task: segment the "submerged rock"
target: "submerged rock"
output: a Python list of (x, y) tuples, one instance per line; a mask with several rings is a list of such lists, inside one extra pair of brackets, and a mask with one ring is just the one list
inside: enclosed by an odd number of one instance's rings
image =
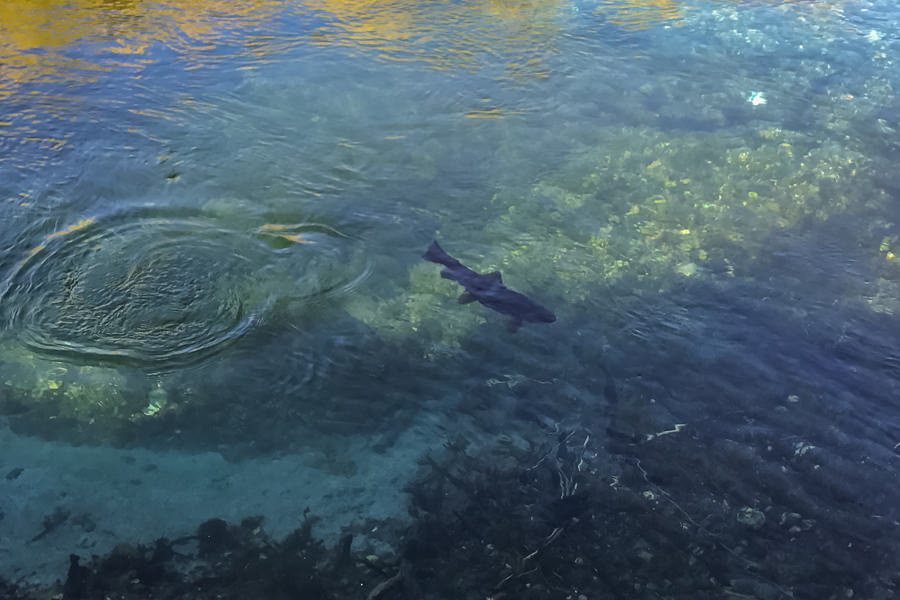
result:
[(759, 529), (766, 523), (766, 518), (763, 512), (757, 509), (750, 507), (744, 507), (737, 512), (736, 518), (737, 522), (753, 529)]

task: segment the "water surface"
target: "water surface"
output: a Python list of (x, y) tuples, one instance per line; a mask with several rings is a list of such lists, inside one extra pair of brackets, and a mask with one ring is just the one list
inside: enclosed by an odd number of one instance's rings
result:
[[(404, 514), (401, 491), (422, 456), (461, 436), (486, 449), (503, 439), (524, 447), (561, 428), (590, 431), (595, 475), (604, 481), (643, 472), (643, 485), (659, 485), (698, 522), (720, 506), (730, 529), (772, 541), (794, 573), (761, 572), (758, 579), (805, 598), (854, 593), (883, 598), (896, 583), (900, 359), (896, 349), (900, 256), (897, 225), (897, 9), (889, 2), (468, 1), (464, 2), (96, 1), (0, 6), (0, 191), (4, 200), (0, 260), (0, 402), (9, 452), (0, 469), (25, 469), (5, 482), (3, 577), (53, 580), (75, 544), (102, 553), (122, 539), (177, 535), (211, 516), (241, 517), (253, 486), (291, 499), (252, 505), (280, 530), (306, 505), (340, 524)], [(510, 333), (501, 314), (455, 301), (461, 290), (420, 257), (432, 239), (478, 272), (502, 271), (505, 283), (553, 309), (559, 321)], [(104, 534), (77, 530), (25, 546), (59, 503), (75, 511), (109, 515)], [(123, 452), (182, 474), (118, 488), (130, 475), (92, 467)], [(153, 515), (135, 525), (135, 504), (157, 495), (141, 511), (184, 514), (161, 529)], [(91, 475), (60, 483), (69, 447)], [(216, 484), (216, 468), (243, 482), (210, 496), (197, 491)], [(117, 490), (122, 499), (104, 507), (103, 490)], [(816, 547), (825, 548), (821, 562), (804, 563)], [(765, 526), (744, 521), (765, 514)]]

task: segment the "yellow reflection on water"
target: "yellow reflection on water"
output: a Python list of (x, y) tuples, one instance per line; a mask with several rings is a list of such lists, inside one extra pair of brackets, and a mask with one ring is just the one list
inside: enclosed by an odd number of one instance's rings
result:
[(610, 22), (629, 29), (645, 29), (661, 23), (672, 22), (680, 23), (683, 18), (683, 2), (672, 0), (617, 0), (608, 7), (610, 14)]
[(407, 0), (373, 2), (369, 0), (302, 0), (307, 9), (323, 17), (326, 24), (317, 29), (311, 41), (316, 44), (358, 47), (376, 50), (381, 58), (395, 61), (418, 60), (442, 68), (476, 68), (479, 64), (479, 57), (485, 54), (502, 55), (512, 74), (546, 75), (540, 66), (541, 56), (552, 50), (548, 44), (561, 32), (561, 19), (567, 2), (563, 0), (470, 0), (463, 2), (426, 2)]
[(47, 236), (41, 244), (31, 249), (22, 261), (22, 266), (37, 254), (46, 248), (47, 244), (53, 239), (64, 236), (84, 228), (90, 225), (96, 220), (93, 216), (89, 218), (81, 219), (76, 223), (64, 229), (55, 232)]
[(228, 32), (252, 31), (282, 8), (285, 3), (280, 0), (232, 0), (226, 4), (215, 0), (159, 0), (151, 3), (138, 0), (32, 0), (25, 2), (0, 2), (0, 98), (11, 93), (21, 82), (90, 80), (93, 73), (123, 66), (139, 67), (148, 62), (149, 50), (155, 46), (173, 48), (183, 55), (196, 54), (216, 47), (221, 39), (229, 39)]
[(422, 57), (432, 51), (441, 62), (468, 64), (471, 54), (486, 50), (502, 51), (511, 44), (521, 46), (558, 31), (557, 17), (562, 0), (472, 0), (464, 3), (438, 2), (348, 0), (166, 0), (33, 0), (24, 3), (0, 2), (0, 98), (10, 95), (19, 85), (27, 82), (92, 81), (100, 72), (123, 67), (140, 68), (153, 60), (153, 51), (158, 48), (174, 49), (180, 57), (202, 62), (204, 53), (236, 40), (241, 54), (262, 56), (290, 45), (283, 34), (275, 35), (275, 26), (266, 21), (298, 10), (316, 14), (327, 23), (308, 39), (305, 31), (296, 32), (295, 41), (372, 47), (387, 58)]
[[(548, 76), (548, 58), (557, 52), (556, 42), (566, 30), (577, 7), (574, 0), (33, 0), (24, 2), (0, 1), (0, 103), (14, 94), (38, 94), (17, 105), (18, 112), (0, 112), (0, 145), (6, 136), (45, 151), (45, 162), (67, 144), (72, 126), (64, 121), (79, 119), (101, 99), (122, 106), (123, 98), (94, 98), (90, 103), (75, 97), (77, 86), (33, 89), (42, 83), (82, 83), (100, 80), (107, 71), (124, 71), (140, 81), (148, 64), (175, 53), (184, 72), (228, 58), (240, 58), (237, 69), (250, 68), (298, 45), (340, 46), (393, 61), (415, 61), (443, 69), (499, 69), (500, 76), (530, 79)], [(598, 0), (592, 10), (603, 13), (617, 26), (640, 29), (659, 23), (679, 23), (692, 3), (681, 0)], [(135, 115), (168, 118), (170, 107), (155, 105), (152, 99), (139, 106), (125, 107)], [(470, 118), (503, 118), (512, 112), (496, 110), (471, 111)], [(153, 81), (143, 81), (143, 89), (158, 90)], [(739, 6), (738, 0), (721, 0), (720, 4)], [(831, 0), (820, 5), (838, 4), (851, 0)], [(184, 95), (179, 102), (192, 102)], [(0, 163), (9, 159), (0, 153)]]
[[(0, 101), (24, 82), (47, 81), (89, 81), (103, 71), (125, 67), (138, 69), (152, 61), (155, 48), (171, 49), (196, 67), (208, 60), (209, 52), (238, 41), (233, 51), (245, 56), (265, 57), (298, 43), (351, 46), (374, 49), (385, 58), (396, 60), (424, 60), (445, 67), (476, 66), (481, 53), (508, 54), (510, 70), (541, 75), (540, 56), (564, 26), (566, 16), (576, 9), (571, 0), (254, 0), (31, 0), (24, 2), (0, 2)], [(679, 22), (693, 3), (682, 0), (599, 0), (593, 9), (608, 16), (611, 23), (628, 28), (646, 28), (659, 23)], [(296, 32), (276, 31), (275, 17), (282, 17), (285, 24), (300, 23), (312, 13), (323, 23), (310, 34), (299, 24)], [(847, 0), (834, 0), (817, 4), (840, 4)], [(736, 0), (724, 0), (722, 4), (740, 5)]]
[[(499, 68), (508, 76), (533, 78), (547, 76), (546, 58), (554, 52), (553, 44), (560, 31), (560, 14), (568, 10), (564, 0), (336, 0), (31, 0), (27, 2), (0, 2), (0, 102), (16, 97), (16, 110), (0, 111), (0, 145), (16, 146), (17, 153), (0, 153), (0, 163), (9, 161), (21, 168), (40, 168), (53, 162), (75, 131), (72, 121), (96, 120), (102, 102), (141, 116), (171, 118), (172, 108), (155, 104), (151, 94), (161, 88), (146, 76), (146, 67), (163, 58), (178, 57), (174, 67), (184, 72), (230, 59), (237, 59), (236, 69), (251, 68), (297, 46), (307, 44), (344, 47), (394, 61), (413, 60), (444, 69)], [(151, 95), (142, 94), (140, 104), (128, 106), (129, 97), (94, 97), (82, 84), (102, 81), (111, 72), (124, 72)], [(506, 112), (471, 113), (474, 118), (502, 118)], [(129, 127), (126, 131), (151, 137), (150, 133)]]
[[(98, 100), (121, 104), (122, 98), (97, 98), (89, 101), (79, 96), (78, 84), (97, 82), (107, 71), (124, 70), (139, 80), (145, 67), (157, 60), (159, 51), (175, 51), (185, 71), (223, 57), (222, 46), (238, 42), (236, 52), (252, 57), (267, 52), (265, 44), (243, 44), (244, 38), (268, 27), (267, 21), (284, 9), (285, 0), (154, 0), (30, 0), (26, 2), (0, 2), (0, 103), (16, 96), (22, 100), (15, 111), (0, 111), (0, 148), (6, 138), (18, 141), (17, 147), (22, 157), (27, 148), (37, 149), (18, 168), (36, 168), (46, 165), (68, 142), (74, 121), (85, 119), (89, 110), (96, 110)], [(17, 155), (0, 154), (0, 163), (9, 160), (19, 162)], [(49, 88), (42, 84), (75, 84)]]

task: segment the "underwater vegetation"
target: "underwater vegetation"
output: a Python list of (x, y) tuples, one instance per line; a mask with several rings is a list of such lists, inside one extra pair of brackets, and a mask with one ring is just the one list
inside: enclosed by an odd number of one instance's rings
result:
[[(141, 212), (94, 220), (52, 236), (18, 268), (21, 276), (41, 273), (42, 288), (14, 292), (32, 308), (17, 315), (34, 349), (66, 354), (74, 352), (126, 363), (123, 368), (72, 368), (12, 347), (4, 355), (2, 367), (9, 406), (3, 411), (65, 416), (64, 424), (96, 430), (102, 439), (116, 438), (118, 431), (179, 425), (248, 411), (246, 398), (253, 398), (255, 414), (301, 413), (300, 409), (279, 407), (277, 396), (303, 389), (308, 422), (367, 423), (377, 421), (375, 412), (362, 389), (347, 391), (324, 383), (353, 367), (349, 349), (322, 347), (337, 335), (356, 340), (359, 348), (392, 347), (395, 355), (426, 357), (418, 366), (458, 352), (480, 325), (503, 329), (502, 317), (480, 307), (463, 310), (455, 303), (460, 289), (417, 255), (394, 257), (397, 277), (384, 277), (361, 293), (348, 294), (376, 267), (366, 262), (356, 241), (324, 225), (274, 217), (244, 229), (248, 206), (223, 200), (210, 202), (202, 215), (171, 215), (159, 220)], [(468, 248), (462, 260), (478, 272), (502, 271), (505, 284), (552, 306), (562, 322), (577, 317), (583, 302), (637, 285), (661, 292), (690, 280), (725, 280), (745, 275), (774, 233), (802, 228), (843, 214), (859, 218), (882, 233), (870, 256), (881, 265), (892, 262), (897, 243), (890, 230), (868, 218), (889, 200), (876, 175), (880, 166), (853, 147), (766, 125), (744, 136), (612, 126), (570, 152), (564, 163), (534, 183), (511, 184), (483, 201), (484, 226), (478, 231), (434, 216), (441, 238), (464, 240)], [(248, 390), (242, 396), (233, 392), (230, 374), (251, 361), (241, 349), (231, 354), (210, 382), (223, 377), (224, 385), (196, 385), (190, 373), (170, 378), (142, 377), (132, 367), (158, 368), (157, 358), (176, 361), (194, 355), (200, 358), (239, 337), (262, 354), (269, 352), (296, 363), (297, 376), (273, 372), (271, 394)], [(238, 267), (226, 282), (210, 275), (223, 247), (236, 245), (278, 264), (271, 270), (250, 269), (231, 255)], [(92, 316), (110, 302), (93, 290), (108, 280), (118, 285), (117, 310), (98, 324)], [(175, 244), (188, 230), (205, 234), (192, 263)], [(154, 302), (152, 289), (176, 285), (162, 278), (173, 272), (185, 294)], [(893, 275), (886, 272), (872, 307), (888, 312)], [(191, 303), (201, 300), (194, 319), (175, 318), (181, 303)], [(144, 261), (136, 265), (117, 257), (136, 252)], [(256, 318), (264, 316), (267, 332), (256, 331)], [(94, 251), (91, 240), (107, 240), (107, 247)], [(336, 401), (315, 403), (329, 389)], [(342, 357), (319, 366), (317, 357), (336, 356)], [(222, 422), (221, 432), (245, 429)], [(335, 293), (341, 294), (340, 302), (321, 302)], [(152, 302), (149, 316), (137, 310)], [(42, 303), (31, 302), (30, 294), (47, 299)], [(361, 411), (374, 413), (360, 422)], [(63, 368), (67, 377), (51, 376)], [(30, 417), (17, 416), (20, 426)]]
[[(849, 507), (837, 515), (802, 496), (793, 496), (781, 470), (756, 461), (746, 445), (728, 440), (712, 441), (682, 430), (666, 432), (640, 442), (612, 441), (603, 449), (586, 429), (557, 429), (526, 445), (507, 441), (476, 449), (460, 436), (423, 462), (420, 474), (408, 487), (412, 523), (374, 522), (344, 530), (342, 538), (331, 548), (315, 537), (316, 518), (307, 511), (295, 531), (280, 541), (266, 535), (262, 518), (248, 517), (236, 526), (215, 518), (201, 524), (194, 535), (142, 545), (121, 544), (106, 556), (87, 559), (72, 554), (69, 571), (52, 589), (20, 588), (0, 582), (4, 597), (26, 599), (54, 596), (66, 599), (194, 598), (427, 599), (542, 598), (721, 598), (725, 597), (837, 599), (855, 596), (887, 600), (900, 582), (895, 567), (898, 554), (891, 533)], [(748, 469), (756, 471), (756, 487), (773, 493), (748, 497), (749, 486), (739, 483)]]
[[(500, 194), (491, 201), (500, 214), (485, 227), (485, 235), (513, 240), (508, 257), (497, 262), (531, 266), (539, 284), (561, 286), (567, 298), (585, 298), (593, 281), (605, 281), (609, 285), (624, 277), (657, 281), (663, 290), (683, 276), (729, 274), (735, 262), (754, 258), (773, 231), (800, 226), (807, 220), (823, 221), (832, 216), (857, 209), (866, 203), (886, 201), (886, 194), (875, 185), (871, 165), (864, 155), (835, 143), (817, 142), (805, 135), (774, 128), (761, 128), (751, 137), (731, 139), (720, 134), (658, 132), (652, 129), (608, 129), (603, 144), (580, 153), (558, 173), (535, 184), (523, 199)], [(525, 235), (512, 237), (512, 230), (524, 230)]]
[[(0, 344), (0, 416), (8, 416), (13, 431), (75, 442), (120, 445), (199, 416), (203, 421), (212, 404), (223, 407), (219, 399), (196, 391), (197, 374), (189, 367), (203, 364), (250, 333), (258, 335), (258, 324), (263, 320), (299, 327), (316, 316), (325, 299), (345, 294), (368, 275), (355, 240), (327, 225), (303, 220), (296, 222), (248, 220), (245, 205), (225, 210), (228, 201), (210, 202), (207, 210), (142, 206), (86, 218), (41, 237), (40, 242), (13, 259), (13, 270), (2, 283), (3, 317), (9, 337)], [(255, 339), (260, 348), (268, 341)]]
[(0, 383), (0, 416), (8, 418), (11, 429), (35, 433), (50, 439), (65, 439), (75, 443), (96, 443), (100, 441), (121, 442), (129, 437), (125, 432), (148, 405), (151, 384), (144, 373), (127, 369), (112, 369), (87, 365), (76, 365), (45, 359), (19, 347), (5, 344), (0, 347), (0, 371), (3, 379)]
[[(451, 223), (441, 224), (442, 238), (466, 240), (480, 258), (479, 262), (463, 261), (479, 272), (502, 270), (505, 280), (528, 295), (538, 291), (547, 302), (557, 297), (570, 306), (624, 282), (646, 283), (663, 292), (687, 278), (725, 278), (743, 274), (734, 270), (756, 260), (773, 233), (823, 222), (837, 215), (871, 213), (890, 199), (876, 178), (879, 166), (860, 152), (841, 144), (774, 127), (760, 127), (743, 138), (698, 132), (666, 131), (641, 127), (621, 127), (602, 130), (596, 143), (574, 151), (562, 167), (530, 186), (511, 186), (485, 200), (484, 225), (479, 231)], [(352, 298), (346, 310), (391, 340), (414, 334), (436, 348), (452, 351), (472, 329), (491, 316), (460, 311), (442, 313), (440, 320), (434, 318), (435, 297), (455, 297), (457, 289), (432, 269), (412, 261), (407, 280), (396, 281), (377, 296)]]

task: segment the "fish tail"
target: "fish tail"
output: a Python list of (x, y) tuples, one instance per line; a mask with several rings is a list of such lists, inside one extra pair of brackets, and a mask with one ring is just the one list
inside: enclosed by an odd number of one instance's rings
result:
[(423, 256), (424, 259), (435, 263), (441, 264), (448, 267), (454, 267), (460, 265), (459, 261), (451, 256), (442, 249), (436, 241), (433, 241), (426, 252)]

